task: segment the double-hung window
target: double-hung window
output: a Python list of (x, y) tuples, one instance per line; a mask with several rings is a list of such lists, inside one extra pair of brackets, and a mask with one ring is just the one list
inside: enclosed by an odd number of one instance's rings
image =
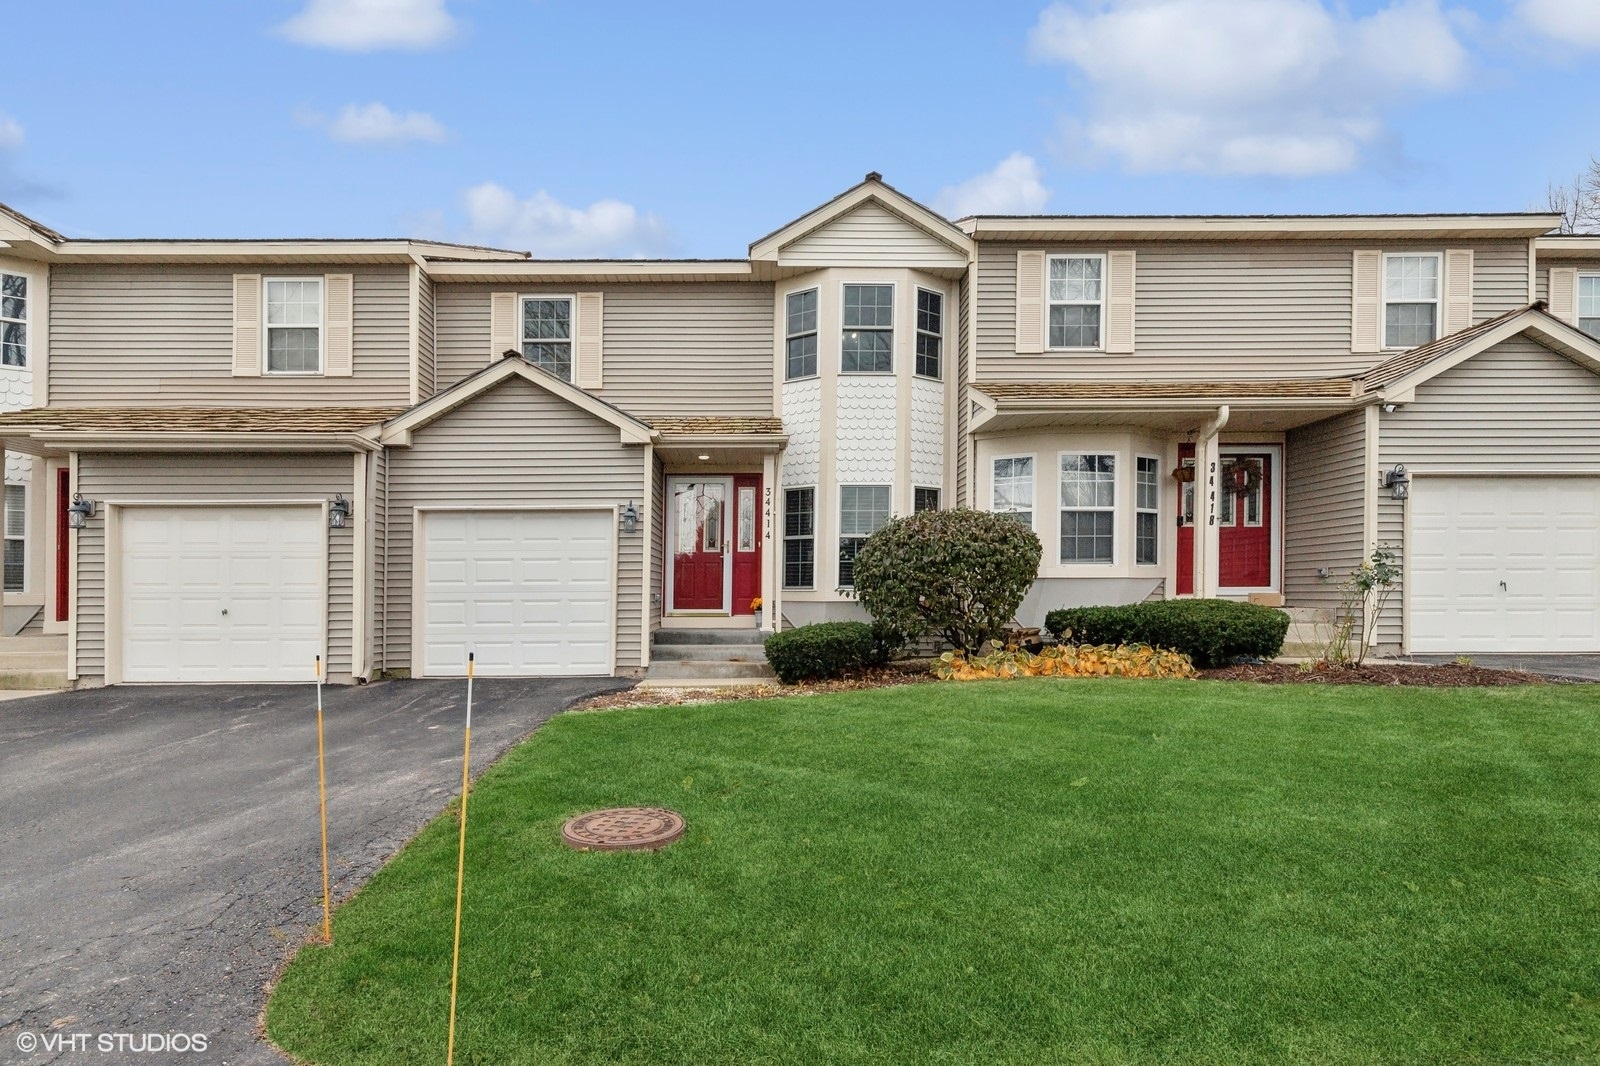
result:
[(1004, 457), (994, 459), (992, 469), (991, 511), (1012, 514), (1031, 528), (1033, 524), (1034, 498), (1034, 460), (1032, 456)]
[(6, 484), (4, 495), (4, 537), (3, 578), (5, 591), (24, 591), (25, 577), (25, 544), (27, 487), (20, 484)]
[(265, 283), (266, 372), (271, 373), (300, 374), (317, 374), (322, 372), (323, 330), (323, 282), (321, 278), (267, 278)]
[(1114, 563), (1115, 495), (1115, 456), (1107, 454), (1063, 454), (1060, 458), (1060, 499), (1061, 503), (1060, 558), (1061, 563)]
[(938, 379), (941, 375), (942, 343), (943, 335), (943, 294), (918, 288), (917, 295), (916, 349), (915, 373), (921, 376)]
[(29, 306), (29, 279), (23, 275), (0, 272), (0, 365), (22, 367), (27, 365)]
[(940, 509), (941, 490), (936, 487), (928, 487), (916, 486), (913, 491), (913, 513), (919, 513), (924, 511)]
[(1160, 481), (1159, 471), (1160, 459), (1140, 455), (1136, 458), (1135, 483), (1135, 562), (1139, 565), (1155, 565), (1158, 561)]
[(521, 346), (524, 359), (533, 365), (565, 381), (573, 381), (573, 301), (567, 297), (524, 297), (521, 302)]
[(1429, 343), (1437, 338), (1439, 315), (1441, 256), (1434, 254), (1391, 254), (1384, 257), (1384, 345), (1392, 349), (1408, 349)]
[(789, 294), (786, 301), (786, 379), (797, 379), (816, 375), (818, 354), (817, 311), (818, 290), (812, 289)]
[(1048, 346), (1052, 349), (1097, 349), (1101, 347), (1104, 292), (1104, 256), (1051, 256), (1048, 260)]
[(892, 487), (885, 485), (841, 485), (840, 492), (839, 587), (853, 587), (853, 562), (865, 540), (883, 526), (890, 517)]
[(814, 585), (815, 549), (815, 489), (810, 487), (785, 489), (784, 498), (784, 587), (788, 589), (811, 589)]
[(1579, 274), (1577, 281), (1577, 308), (1579, 329), (1600, 339), (1600, 274)]
[(893, 317), (894, 285), (854, 285), (846, 284), (844, 291), (841, 373), (889, 373), (893, 371)]

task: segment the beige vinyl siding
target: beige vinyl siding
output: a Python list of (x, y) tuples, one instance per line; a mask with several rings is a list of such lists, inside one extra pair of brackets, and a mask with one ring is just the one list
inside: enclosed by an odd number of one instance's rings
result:
[(427, 274), (419, 274), (418, 309), (418, 370), (419, 400), (428, 398), (437, 391), (437, 377), (435, 347), (435, 302), (434, 283)]
[[(412, 559), (415, 508), (586, 507), (609, 509), (644, 500), (644, 460), (639, 447), (620, 445), (617, 428), (514, 376), (503, 384), (413, 433), (411, 447), (390, 450), (387, 572), (387, 670), (412, 669), (412, 584), (420, 561)], [(621, 669), (637, 668), (641, 662), (644, 533), (618, 535), (617, 666)]]
[[(408, 274), (404, 267), (174, 266), (61, 264), (52, 267), (50, 311), (51, 346), (49, 370), (51, 403), (64, 406), (132, 406), (136, 405), (267, 406), (287, 404), (374, 405), (407, 403), (409, 392), (409, 325)], [(265, 276), (318, 275), (346, 270), (353, 272), (353, 377), (269, 375), (236, 378), (233, 374), (233, 274), (249, 272)]]
[(1579, 273), (1600, 273), (1600, 257), (1590, 259), (1572, 258), (1563, 258), (1557, 259), (1543, 259), (1538, 262), (1536, 270), (1536, 300), (1549, 301), (1549, 273), (1552, 267), (1560, 269), (1574, 269)]
[[(1402, 463), (1425, 478), (1427, 469), (1554, 472), (1595, 470), (1600, 464), (1600, 378), (1525, 336), (1511, 338), (1417, 388), (1414, 402), (1380, 418), (1380, 470)], [(1405, 504), (1380, 489), (1378, 540), (1398, 552), (1402, 549)], [(1398, 593), (1380, 621), (1378, 644), (1397, 644), (1401, 640), (1400, 602)]]
[(967, 386), (971, 356), (969, 341), (973, 294), (966, 278), (959, 283), (957, 306), (955, 387), (956, 409), (956, 450), (955, 461), (956, 483), (952, 488), (953, 496), (944, 506), (968, 506), (970, 473), (969, 468), (970, 445), (967, 434), (970, 398)]
[[(337, 493), (353, 498), (353, 463), (350, 454), (259, 454), (85, 453), (79, 455), (78, 492), (96, 501), (200, 501), (303, 500), (326, 499)], [(106, 615), (105, 592), (106, 559), (105, 522), (103, 507), (78, 536), (77, 645), (79, 677), (102, 678), (105, 672)], [(354, 532), (366, 518), (358, 515), (344, 529), (329, 530), (328, 611), (328, 672), (331, 679), (348, 679), (351, 672)]]
[(1135, 275), (1135, 356), (1079, 351), (1018, 355), (1015, 345), (1017, 251), (1035, 248), (1053, 254), (1106, 254), (1110, 245), (1051, 245), (996, 242), (979, 246), (978, 380), (1019, 381), (1258, 378), (1280, 376), (1335, 376), (1367, 369), (1374, 357), (1352, 353), (1353, 253), (1358, 247), (1395, 251), (1446, 251), (1446, 245), (1474, 250), (1473, 319), (1482, 321), (1526, 302), (1526, 241), (1430, 242), (1263, 241), (1259, 242), (1118, 242), (1137, 250)]
[[(610, 286), (602, 288), (604, 316), (602, 354), (604, 388), (593, 393), (633, 415), (647, 419), (653, 415), (738, 415), (770, 417), (773, 409), (774, 371), (773, 334), (774, 295), (770, 284), (741, 282)], [(439, 387), (444, 389), (488, 365), (490, 293), (509, 289), (507, 284), (440, 284), (436, 285)], [(519, 287), (525, 293), (575, 291), (531, 285)]]
[[(1286, 443), (1284, 494), (1284, 593), (1290, 607), (1337, 608), (1339, 601), (1338, 587), (1365, 554), (1365, 414), (1359, 410), (1288, 432)], [(1317, 570), (1324, 567), (1331, 575), (1325, 579), (1317, 577)]]
[(782, 249), (778, 258), (785, 264), (828, 266), (858, 265), (916, 267), (963, 267), (966, 262), (966, 255), (874, 202), (869, 201)]

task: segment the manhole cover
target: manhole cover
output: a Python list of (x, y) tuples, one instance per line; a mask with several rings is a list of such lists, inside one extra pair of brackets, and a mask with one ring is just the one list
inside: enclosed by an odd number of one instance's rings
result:
[(672, 843), (684, 835), (685, 823), (681, 815), (667, 809), (639, 807), (624, 807), (591, 812), (574, 817), (563, 826), (562, 835), (565, 844), (579, 850), (655, 850)]

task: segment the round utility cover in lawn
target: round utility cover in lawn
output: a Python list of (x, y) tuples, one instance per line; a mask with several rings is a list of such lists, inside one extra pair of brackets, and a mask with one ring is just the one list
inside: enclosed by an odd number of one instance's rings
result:
[(685, 831), (685, 820), (676, 812), (662, 808), (625, 807), (594, 811), (574, 817), (563, 826), (562, 841), (576, 850), (654, 850), (667, 846), (682, 837)]

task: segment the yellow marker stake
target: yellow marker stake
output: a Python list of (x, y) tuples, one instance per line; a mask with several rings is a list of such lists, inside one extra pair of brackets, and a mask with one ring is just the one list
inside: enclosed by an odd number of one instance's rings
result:
[(324, 924), (324, 941), (331, 944), (331, 908), (328, 859), (324, 746), (323, 739), (322, 674), (319, 654), (315, 666), (317, 693), (317, 722), (319, 799), (321, 822), (321, 836)]
[(463, 772), (463, 786), (459, 818), (458, 868), (448, 1034), (447, 1041), (447, 1066), (453, 1066), (453, 1053), (455, 1026), (461, 919), (464, 881), (464, 866), (466, 839), (468, 794), (470, 783), (470, 738), (472, 703), (472, 688), (474, 664), (474, 653), (469, 652), (467, 667), (467, 705), (464, 741)]

